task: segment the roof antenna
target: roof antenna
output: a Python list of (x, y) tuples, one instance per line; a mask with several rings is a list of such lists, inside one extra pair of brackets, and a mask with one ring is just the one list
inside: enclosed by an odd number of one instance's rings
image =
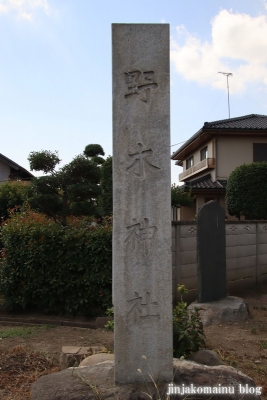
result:
[(230, 108), (229, 93), (229, 88), (228, 77), (233, 75), (232, 73), (228, 72), (217, 72), (221, 74), (222, 74), (227, 77), (227, 82), (228, 98), (228, 106), (229, 118), (230, 120)]

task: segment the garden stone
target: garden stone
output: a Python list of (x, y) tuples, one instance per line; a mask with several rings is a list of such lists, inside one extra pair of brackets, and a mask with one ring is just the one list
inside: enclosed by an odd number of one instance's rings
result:
[(82, 360), (79, 366), (87, 366), (96, 364), (109, 360), (113, 360), (114, 362), (114, 354), (104, 353), (98, 353), (100, 354), (95, 354), (87, 357)]
[(202, 349), (194, 353), (192, 353), (188, 359), (189, 361), (193, 361), (198, 363), (201, 364), (210, 366), (223, 365), (224, 365), (224, 362), (222, 360), (214, 351), (205, 349)]
[(66, 368), (74, 366), (78, 366), (82, 360), (91, 355), (104, 352), (104, 348), (99, 346), (77, 347), (79, 346), (63, 346), (62, 349), (59, 361), (60, 361), (60, 365), (64, 368)]
[(244, 320), (249, 318), (249, 311), (247, 303), (241, 298), (233, 296), (228, 296), (228, 297), (219, 301), (204, 303), (192, 302), (188, 307), (189, 310), (193, 310), (195, 307), (199, 308), (199, 312), (201, 320), (204, 326), (213, 325), (230, 322), (234, 322)]
[[(137, 383), (121, 385), (114, 384), (114, 361), (106, 361), (95, 365), (67, 369), (56, 373), (43, 376), (32, 384), (31, 396), (31, 400), (94, 400), (97, 398), (113, 400), (148, 400), (148, 393), (153, 399), (158, 398), (157, 391), (152, 383)], [(217, 366), (208, 366), (185, 360), (173, 359), (173, 385), (215, 386), (234, 386), (236, 391), (235, 395), (214, 395), (211, 400), (249, 400), (260, 399), (260, 397), (255, 395), (246, 395), (245, 397), (238, 394), (238, 385), (240, 384), (244, 386), (255, 387), (253, 380), (236, 369), (232, 367), (223, 365)], [(168, 390), (167, 384), (160, 383), (158, 387), (162, 399)], [(181, 399), (180, 395), (171, 395), (171, 400)], [(190, 396), (191, 400), (201, 398), (198, 396)], [(210, 399), (210, 396), (202, 396), (201, 399)]]

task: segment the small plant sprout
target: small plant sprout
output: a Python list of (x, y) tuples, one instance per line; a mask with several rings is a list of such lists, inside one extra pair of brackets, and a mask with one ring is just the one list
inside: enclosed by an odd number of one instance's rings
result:
[(188, 289), (184, 286), (186, 285), (181, 284), (183, 285), (179, 285), (178, 284), (177, 289), (181, 296), (181, 303), (183, 300), (183, 295), (188, 293)]
[[(111, 321), (108, 321), (106, 325), (103, 326), (108, 330), (114, 331), (114, 322), (112, 319)], [(114, 314), (114, 308), (112, 307), (110, 308), (108, 308), (106, 312), (107, 315), (113, 318)]]

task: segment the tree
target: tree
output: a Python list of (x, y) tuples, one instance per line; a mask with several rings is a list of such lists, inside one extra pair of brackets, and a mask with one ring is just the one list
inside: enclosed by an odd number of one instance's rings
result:
[(96, 200), (100, 193), (100, 170), (98, 156), (105, 153), (100, 145), (92, 145), (97, 147), (91, 148), (90, 154), (84, 152), (84, 155), (78, 155), (68, 164), (56, 171), (55, 169), (61, 160), (58, 157), (57, 152), (45, 151), (35, 152), (31, 152), (28, 158), (30, 162), (30, 168), (34, 170), (41, 171), (49, 175), (33, 179), (32, 184), (29, 190), (29, 196), (28, 200), (32, 208), (45, 214), (65, 226), (67, 223), (67, 216), (72, 215), (78, 216), (83, 215), (98, 215), (97, 204)]
[(99, 197), (99, 208), (102, 215), (105, 216), (111, 215), (113, 210), (113, 195), (112, 172), (112, 158), (113, 157), (109, 156), (102, 165), (101, 168), (101, 177), (100, 181), (101, 193)]
[(191, 196), (191, 190), (188, 192), (185, 191), (184, 187), (178, 186), (177, 187), (174, 183), (171, 188), (171, 203), (172, 207), (180, 208), (182, 206), (190, 207), (192, 206), (194, 201), (194, 197)]
[(14, 208), (18, 206), (22, 206), (26, 198), (28, 183), (21, 181), (7, 181), (0, 184), (0, 218), (5, 219), (9, 217), (8, 209)]
[(96, 163), (96, 164), (101, 165), (105, 162), (104, 158), (103, 158), (98, 155), (105, 155), (105, 154), (101, 145), (97, 144), (90, 144), (86, 146), (84, 152), (83, 151), (84, 156), (90, 159)]
[(243, 215), (250, 219), (267, 219), (267, 162), (255, 162), (250, 164), (244, 164), (236, 168), (230, 175), (227, 182), (226, 191), (226, 204), (229, 214), (239, 218)]

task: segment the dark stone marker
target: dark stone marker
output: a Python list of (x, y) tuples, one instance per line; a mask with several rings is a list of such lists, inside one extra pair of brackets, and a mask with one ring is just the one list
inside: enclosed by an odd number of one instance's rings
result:
[(222, 299), (226, 297), (226, 257), (225, 234), (225, 213), (223, 208), (219, 205), (217, 201), (211, 201), (203, 206), (198, 213), (198, 227), (197, 240), (198, 262), (198, 302), (201, 303), (215, 301)]

